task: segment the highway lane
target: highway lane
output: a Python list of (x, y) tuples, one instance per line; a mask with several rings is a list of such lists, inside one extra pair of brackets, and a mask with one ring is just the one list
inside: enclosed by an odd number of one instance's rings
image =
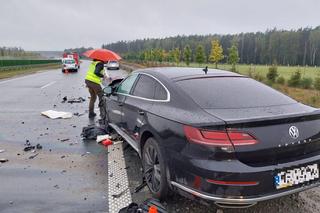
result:
[[(0, 158), (8, 158), (9, 162), (0, 164), (0, 212), (106, 212), (108, 208), (107, 203), (107, 150), (94, 142), (86, 143), (82, 142), (80, 136), (83, 127), (91, 123), (87, 117), (88, 99), (89, 95), (84, 83), (85, 73), (89, 63), (84, 61), (79, 73), (62, 74), (61, 70), (57, 69), (16, 78), (0, 81), (0, 148), (6, 151), (0, 154)], [(65, 119), (52, 120), (40, 115), (40, 111), (51, 110), (86, 113), (82, 116)], [(27, 140), (33, 145), (40, 144), (44, 147), (35, 158), (28, 159), (36, 153), (22, 151)], [(63, 96), (70, 98), (83, 97), (87, 100), (83, 103), (68, 104), (70, 103), (61, 103)], [(124, 75), (126, 71), (119, 71), (115, 75)]]

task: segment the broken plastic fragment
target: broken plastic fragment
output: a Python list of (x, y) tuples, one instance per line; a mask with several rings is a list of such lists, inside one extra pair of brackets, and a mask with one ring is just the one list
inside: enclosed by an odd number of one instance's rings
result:
[(52, 110), (48, 110), (48, 111), (41, 112), (41, 114), (48, 117), (52, 119), (62, 118), (65, 119), (70, 118), (72, 117), (72, 113), (68, 112), (56, 111)]

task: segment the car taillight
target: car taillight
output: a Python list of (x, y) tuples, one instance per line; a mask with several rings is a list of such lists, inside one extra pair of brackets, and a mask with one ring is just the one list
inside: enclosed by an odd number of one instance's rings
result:
[(206, 145), (215, 146), (227, 147), (231, 146), (252, 145), (256, 144), (258, 141), (252, 136), (247, 133), (238, 131), (230, 130), (219, 130), (215, 131), (211, 130), (202, 130), (189, 126), (184, 126), (184, 131), (187, 138), (190, 142)]

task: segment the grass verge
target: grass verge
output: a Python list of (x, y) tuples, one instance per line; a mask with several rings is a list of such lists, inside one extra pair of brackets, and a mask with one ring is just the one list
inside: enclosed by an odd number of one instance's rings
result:
[(26, 69), (8, 70), (0, 70), (0, 79), (9, 78), (21, 75), (30, 74), (43, 70), (56, 69), (61, 68), (61, 65), (59, 64), (50, 64), (41, 66), (26, 68)]

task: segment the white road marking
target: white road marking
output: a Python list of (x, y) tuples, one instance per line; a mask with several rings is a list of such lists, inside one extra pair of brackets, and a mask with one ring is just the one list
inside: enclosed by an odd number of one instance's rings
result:
[(54, 82), (51, 82), (41, 87), (40, 89), (43, 89), (52, 85), (56, 83), (56, 81), (52, 81)]
[(118, 213), (120, 209), (129, 205), (132, 201), (131, 195), (129, 187), (129, 183), (126, 168), (123, 152), (123, 143), (118, 143), (120, 144), (116, 144), (108, 146), (108, 203), (109, 213)]

